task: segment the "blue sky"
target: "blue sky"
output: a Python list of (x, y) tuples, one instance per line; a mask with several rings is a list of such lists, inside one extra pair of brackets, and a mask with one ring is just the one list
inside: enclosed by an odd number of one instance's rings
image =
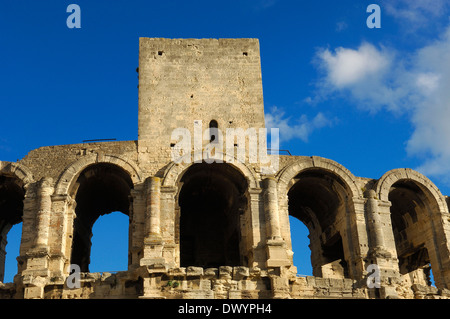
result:
[[(115, 138), (119, 140), (137, 140), (138, 107), (137, 74), (139, 37), (192, 38), (258, 38), (260, 42), (265, 110), (267, 125), (280, 127), (281, 147), (296, 155), (318, 155), (337, 161), (357, 176), (378, 178), (391, 169), (405, 167), (416, 169), (425, 174), (439, 187), (444, 195), (450, 194), (450, 83), (450, 5), (446, 0), (336, 1), (330, 0), (150, 1), (63, 1), (59, 0), (33, 1), (2, 0), (0, 12), (0, 107), (2, 123), (0, 134), (0, 161), (15, 161), (22, 158), (31, 150), (41, 146), (79, 143), (86, 139)], [(81, 29), (70, 29), (66, 26), (67, 6), (73, 3), (81, 7)], [(366, 24), (368, 4), (377, 3), (381, 9), (381, 29), (369, 29)]]

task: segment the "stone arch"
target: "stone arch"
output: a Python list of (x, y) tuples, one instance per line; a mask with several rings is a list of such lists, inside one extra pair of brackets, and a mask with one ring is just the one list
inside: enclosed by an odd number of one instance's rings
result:
[(433, 182), (420, 173), (411, 169), (404, 168), (387, 171), (378, 181), (375, 186), (376, 195), (383, 202), (390, 203), (389, 211), (392, 225), (391, 229), (399, 264), (399, 271), (410, 284), (430, 284), (429, 280), (430, 264), (434, 277), (436, 286), (449, 288), (450, 284), (448, 277), (450, 273), (450, 248), (449, 244), (450, 234), (447, 229), (446, 224), (449, 218), (449, 213), (445, 198)]
[[(354, 279), (361, 278), (363, 271), (363, 264), (359, 243), (363, 241), (363, 234), (360, 234), (363, 229), (359, 225), (356, 215), (363, 210), (362, 192), (357, 183), (356, 177), (347, 169), (341, 165), (329, 159), (314, 157), (300, 157), (283, 168), (276, 176), (278, 183), (278, 192), (280, 216), (280, 222), (282, 229), (282, 237), (288, 242), (288, 246), (292, 250), (292, 241), (289, 217), (291, 215), (301, 220), (308, 228), (310, 232), (311, 247), (311, 260), (313, 267), (313, 274), (317, 276), (330, 277), (337, 276), (338, 278), (349, 277)], [(338, 272), (333, 271), (338, 268)], [(295, 253), (291, 250), (290, 254)]]
[[(31, 183), (33, 183), (33, 178), (29, 169), (18, 163), (4, 162), (0, 162), (0, 212), (2, 213), (0, 216), (0, 281), (4, 281), (7, 242), (12, 240), (8, 236), (12, 227), (22, 222), (24, 213), (24, 202), (26, 190)], [(20, 273), (20, 263), (18, 266)]]
[[(163, 186), (176, 187), (181, 179), (183, 174), (195, 163), (191, 162), (186, 163), (182, 161), (178, 163), (173, 162), (169, 164), (165, 170), (162, 175), (162, 180), (161, 185)], [(240, 172), (247, 180), (249, 188), (259, 188), (259, 179), (255, 172), (249, 167), (245, 164), (239, 161), (234, 157), (227, 155), (224, 153), (217, 152), (219, 156), (223, 155), (223, 162), (232, 166)], [(187, 154), (190, 156), (192, 154)]]
[[(175, 261), (178, 265), (183, 263), (183, 252), (186, 245), (182, 248), (182, 242), (187, 242), (181, 239), (192, 235), (185, 232), (183, 225), (188, 225), (190, 221), (182, 218), (183, 212), (191, 211), (189, 204), (182, 200), (188, 198), (184, 196), (197, 187), (204, 177), (197, 165), (203, 165), (207, 168), (211, 167), (211, 172), (214, 179), (213, 184), (205, 191), (223, 196), (236, 186), (235, 182), (240, 185), (238, 192), (229, 198), (234, 198), (233, 202), (238, 206), (230, 210), (230, 219), (222, 220), (227, 226), (224, 231), (231, 235), (230, 239), (220, 238), (229, 248), (226, 254), (230, 253), (234, 256), (230, 259), (226, 258), (229, 263), (232, 258), (231, 264), (241, 264), (245, 265), (251, 263), (253, 257), (249, 252), (255, 244), (253, 242), (253, 237), (249, 235), (249, 230), (241, 227), (249, 227), (254, 213), (250, 211), (256, 208), (250, 204), (250, 189), (259, 189), (259, 183), (258, 174), (250, 167), (227, 155), (220, 153), (223, 157), (222, 163), (210, 163), (170, 163), (161, 174), (161, 191), (164, 195), (166, 207), (173, 207), (173, 217), (176, 223), (169, 226), (174, 228), (172, 241), (176, 244), (175, 253)], [(208, 263), (214, 263), (212, 254), (207, 262), (197, 255), (196, 264), (204, 266)], [(225, 185), (230, 185), (222, 192), (216, 190)], [(209, 236), (205, 234), (200, 234), (192, 239), (197, 241), (200, 236)], [(209, 206), (211, 201), (205, 200), (204, 206)], [(243, 224), (238, 219), (243, 219), (249, 221)], [(222, 218), (224, 214), (220, 213), (216, 218)], [(220, 206), (218, 212), (226, 206)], [(185, 204), (180, 206), (180, 199)], [(198, 213), (202, 214), (204, 207)], [(219, 220), (214, 218), (213, 223)]]
[(286, 193), (292, 185), (293, 178), (301, 172), (307, 169), (316, 168), (322, 169), (331, 172), (343, 180), (346, 184), (351, 192), (351, 196), (354, 198), (362, 198), (362, 192), (357, 185), (356, 178), (350, 171), (340, 164), (332, 160), (320, 157), (313, 156), (309, 157), (302, 157), (285, 167), (277, 173), (278, 187), (278, 193), (282, 194)]
[(379, 199), (384, 201), (388, 201), (389, 193), (391, 187), (395, 183), (401, 180), (410, 180), (415, 182), (425, 192), (430, 194), (435, 201), (439, 208), (439, 211), (444, 212), (448, 212), (448, 208), (446, 204), (445, 198), (440, 191), (432, 181), (422, 174), (414, 170), (407, 168), (400, 169), (394, 169), (387, 172), (377, 181), (375, 189), (377, 195)]
[[(80, 265), (83, 272), (88, 270), (88, 258), (90, 258), (90, 238), (93, 224), (100, 215), (93, 216), (94, 221), (88, 220), (87, 214), (79, 214), (75, 212), (81, 208), (81, 202), (77, 202), (77, 198), (81, 185), (77, 182), (81, 178), (85, 179), (84, 175), (87, 170), (100, 170), (99, 173), (103, 175), (102, 170), (108, 170), (112, 169), (112, 173), (107, 176), (116, 176), (128, 181), (127, 184), (130, 189), (143, 182), (143, 175), (138, 166), (131, 160), (124, 156), (98, 153), (84, 156), (73, 162), (65, 169), (57, 180), (55, 186), (54, 198), (66, 201), (64, 205), (65, 217), (62, 222), (67, 223), (68, 232), (65, 234), (67, 243), (64, 249), (64, 253), (68, 261), (77, 258), (81, 260)], [(126, 215), (133, 215), (128, 212), (124, 213), (123, 203), (126, 199), (129, 200), (129, 194), (123, 194), (120, 198), (121, 204), (119, 210), (117, 207), (107, 213), (114, 211), (120, 211)], [(78, 232), (84, 228), (88, 229), (83, 233)], [(83, 242), (87, 243), (85, 246), (78, 244)], [(105, 196), (109, 191), (105, 189)], [(76, 225), (84, 225), (88, 225), (82, 227)]]
[[(70, 263), (80, 265), (81, 272), (90, 272), (92, 239), (94, 235), (94, 225), (98, 225), (97, 222), (103, 215), (108, 215), (115, 212), (119, 212), (128, 216), (128, 238), (132, 238), (131, 233), (132, 229), (129, 226), (132, 218), (131, 207), (132, 203), (131, 198), (131, 192), (134, 186), (133, 182), (128, 172), (118, 165), (107, 162), (98, 162), (87, 166), (79, 174), (70, 190), (69, 196), (73, 198), (76, 204), (74, 210), (75, 213), (71, 230), (72, 234), (71, 239)], [(112, 229), (108, 230), (109, 236), (113, 236)], [(128, 256), (130, 256), (130, 246), (128, 246)]]
[(34, 182), (33, 174), (31, 172), (27, 167), (22, 164), (18, 163), (10, 162), (4, 162), (0, 161), (0, 174), (9, 175), (13, 175), (17, 177), (24, 185), (25, 188), (30, 184)]
[(63, 172), (56, 183), (55, 190), (55, 195), (61, 195), (68, 194), (70, 188), (76, 180), (79, 174), (87, 167), (93, 164), (100, 163), (106, 163), (113, 164), (121, 168), (128, 173), (134, 185), (143, 182), (143, 175), (136, 163), (126, 157), (119, 155), (106, 155), (94, 154), (83, 157), (69, 165)]

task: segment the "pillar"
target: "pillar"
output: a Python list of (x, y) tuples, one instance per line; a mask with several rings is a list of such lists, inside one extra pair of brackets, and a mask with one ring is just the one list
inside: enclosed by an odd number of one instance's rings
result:
[(264, 191), (263, 196), (264, 210), (266, 225), (266, 236), (267, 267), (275, 267), (290, 266), (291, 264), (288, 257), (286, 249), (286, 244), (281, 235), (280, 222), (278, 206), (277, 183), (276, 179), (273, 177), (267, 177), (263, 182)]
[(25, 253), (26, 263), (26, 267), (22, 272), (24, 288), (24, 298), (27, 299), (43, 298), (44, 294), (45, 278), (49, 278), (50, 273), (49, 264), (49, 233), (50, 217), (52, 206), (52, 201), (51, 196), (54, 190), (53, 185), (53, 179), (44, 177), (37, 185), (35, 201), (36, 201), (35, 234), (33, 244), (30, 250)]
[(161, 235), (160, 218), (161, 183), (159, 177), (150, 177), (147, 179), (146, 198), (146, 210), (144, 232), (144, 242), (143, 257), (140, 261), (140, 266), (145, 266), (158, 272), (164, 270), (167, 266), (162, 255), (163, 251), (163, 243)]
[[(371, 265), (376, 265), (371, 267), (371, 272), (366, 275), (373, 277), (376, 273), (379, 275), (380, 289), (380, 298), (397, 298), (398, 296), (395, 286), (399, 284), (400, 279), (398, 267), (398, 261), (395, 252), (395, 242), (393, 236), (392, 229), (386, 229), (386, 225), (391, 225), (390, 220), (390, 203), (386, 203), (381, 201), (376, 198), (376, 194), (374, 190), (369, 190), (364, 193), (366, 200), (365, 208), (366, 216), (366, 221), (369, 233), (369, 246), (366, 269)], [(376, 295), (373, 289), (377, 289), (378, 287), (373, 288), (369, 288), (369, 295)]]
[(52, 204), (51, 196), (53, 193), (54, 189), (52, 185), (53, 181), (51, 178), (43, 178), (40, 182), (37, 194), (38, 194), (38, 201), (39, 201), (37, 214), (36, 221), (36, 235), (35, 239), (34, 248), (39, 249), (48, 250), (49, 228), (49, 223)]
[(160, 218), (160, 208), (161, 192), (161, 188), (160, 179), (157, 177), (150, 177), (147, 188), (147, 194), (146, 231), (146, 237), (145, 235), (147, 241), (160, 241), (161, 237)]
[(130, 190), (130, 226), (133, 231), (130, 234), (131, 237), (130, 246), (131, 261), (130, 262), (129, 269), (133, 269), (139, 266), (140, 260), (143, 255), (143, 243), (145, 235), (146, 207), (146, 199), (145, 188), (143, 183), (135, 185), (134, 184), (134, 188)]
[(76, 202), (70, 195), (64, 194), (54, 194), (51, 196), (52, 202), (52, 212), (50, 217), (48, 243), (50, 253), (49, 268), (51, 272), (51, 277), (54, 282), (64, 280), (64, 275), (68, 273), (68, 269), (71, 255), (71, 240), (73, 233), (73, 226), (72, 228), (75, 212)]
[(263, 194), (264, 202), (264, 209), (266, 220), (267, 237), (274, 240), (281, 240), (281, 236), (279, 216), (278, 205), (277, 186), (277, 182), (274, 177), (269, 177), (264, 180), (264, 196)]

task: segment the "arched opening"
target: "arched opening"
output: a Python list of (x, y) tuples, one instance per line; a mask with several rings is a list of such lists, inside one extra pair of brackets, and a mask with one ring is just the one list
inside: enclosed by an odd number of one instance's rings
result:
[(14, 277), (18, 271), (18, 267), (17, 258), (20, 254), (20, 248), (22, 233), (22, 221), (20, 223), (13, 225), (9, 231), (7, 235), (6, 253), (5, 264), (4, 277), (3, 282), (7, 283), (8, 282), (14, 282)]
[(218, 131), (218, 122), (215, 120), (211, 120), (209, 124), (209, 130), (210, 138), (210, 142), (212, 142), (216, 141), (217, 144), (218, 140), (217, 137)]
[[(340, 178), (329, 172), (322, 169), (309, 169), (298, 174), (294, 179), (294, 183), (288, 192), (288, 203), (289, 215), (294, 217), (302, 222), (308, 228), (310, 243), (312, 271), (313, 275), (318, 277), (335, 278), (349, 278), (348, 261), (344, 252), (343, 237), (344, 226), (342, 222), (349, 208), (346, 200), (348, 193), (345, 184)], [(299, 273), (302, 273), (303, 265), (296, 265)], [(291, 228), (291, 236), (292, 240), (297, 240), (295, 235)], [(294, 248), (296, 243), (292, 243)]]
[[(89, 272), (93, 231), (93, 226), (100, 216), (114, 212), (120, 212), (129, 216), (130, 199), (130, 191), (133, 187), (132, 181), (129, 175), (122, 169), (115, 165), (107, 163), (98, 163), (90, 166), (83, 170), (77, 179), (74, 191), (76, 204), (75, 212), (76, 216), (74, 220), (71, 263), (79, 265), (81, 272)], [(114, 232), (110, 230), (109, 236), (117, 236)], [(129, 224), (129, 217), (128, 219), (127, 227)]]
[[(10, 231), (13, 226), (22, 222), (23, 210), (23, 203), (25, 191), (21, 182), (21, 181), (14, 177), (0, 175), (0, 281), (5, 281), (5, 264), (7, 251), (6, 248), (11, 236)], [(17, 273), (17, 262), (13, 256), (8, 256), (8, 273), (6, 277), (8, 281), (12, 281), (13, 276)], [(17, 241), (17, 238), (11, 238), (11, 242)], [(14, 274), (11, 273), (12, 270)], [(21, 234), (19, 236), (20, 239)]]
[(415, 182), (408, 180), (400, 180), (392, 185), (389, 194), (389, 200), (392, 205), (390, 209), (392, 225), (399, 264), (399, 270), (404, 279), (411, 284), (433, 285), (431, 266), (432, 262), (430, 257), (430, 253), (435, 253), (432, 242), (433, 234), (431, 223), (431, 215), (432, 205), (424, 192)]
[(230, 165), (223, 163), (199, 163), (191, 166), (181, 179), (182, 185), (179, 195), (178, 203), (180, 208), (179, 225), (180, 261), (181, 267), (192, 266), (206, 267), (236, 266), (245, 264), (240, 241), (241, 233), (240, 216), (247, 210), (247, 199), (246, 194), (247, 182), (244, 176)]
[(112, 212), (112, 213), (100, 216), (93, 226), (92, 235), (91, 259), (90, 270), (92, 272), (102, 272), (106, 271), (111, 272), (126, 270), (128, 265), (128, 237), (129, 227), (128, 216), (120, 212)]
[(292, 251), (294, 252), (293, 259), (293, 264), (301, 268), (297, 269), (298, 275), (303, 276), (313, 276), (311, 261), (311, 257), (310, 240), (309, 231), (305, 224), (297, 218), (291, 215), (289, 217), (289, 222), (291, 235)]

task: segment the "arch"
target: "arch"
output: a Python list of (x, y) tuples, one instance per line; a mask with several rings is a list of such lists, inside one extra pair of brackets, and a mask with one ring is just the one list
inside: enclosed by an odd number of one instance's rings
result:
[(33, 178), (31, 172), (25, 167), (17, 163), (5, 162), (0, 162), (0, 244), (0, 281), (3, 281), (5, 273), (6, 248), (9, 232), (14, 225), (20, 224), (23, 220), (24, 201), (26, 190), (29, 184), (33, 182)]
[(436, 286), (448, 288), (450, 284), (448, 274), (450, 274), (450, 258), (449, 233), (445, 226), (449, 216), (448, 208), (444, 197), (436, 186), (426, 177), (420, 173), (411, 169), (405, 168), (401, 169), (394, 169), (384, 174), (377, 182), (375, 186), (376, 194), (381, 200), (390, 204), (389, 211), (392, 226), (391, 230), (399, 265), (400, 275), (411, 284), (430, 284), (430, 263), (434, 276)]
[[(185, 161), (189, 163), (186, 164), (184, 160), (179, 163), (171, 162), (162, 174), (162, 179), (161, 186), (176, 187), (181, 179), (184, 173), (195, 163), (191, 161)], [(258, 188), (259, 186), (258, 177), (254, 171), (244, 163), (240, 162), (236, 158), (220, 152), (216, 153), (223, 157), (223, 162), (229, 164), (240, 172), (247, 180), (249, 188)], [(184, 156), (192, 157), (191, 153)]]
[(439, 211), (444, 212), (448, 212), (448, 208), (444, 197), (439, 190), (432, 181), (422, 174), (414, 170), (407, 168), (402, 168), (400, 169), (394, 169), (387, 172), (376, 182), (375, 189), (377, 195), (379, 199), (385, 201), (389, 201), (389, 193), (391, 188), (393, 184), (401, 180), (407, 180), (414, 181), (421, 189), (424, 193), (432, 196), (439, 208)]
[(282, 234), (292, 250), (292, 234), (289, 219), (289, 215), (296, 217), (308, 227), (310, 234), (311, 259), (314, 276), (342, 278), (348, 277), (353, 278), (360, 278), (362, 273), (359, 232), (356, 213), (362, 211), (361, 204), (362, 192), (358, 186), (356, 178), (351, 172), (341, 165), (329, 159), (318, 157), (299, 157), (298, 159), (290, 163), (277, 173), (279, 203), (280, 211), (280, 223), (283, 229)]
[(241, 238), (245, 235), (242, 228), (242, 217), (248, 209), (248, 184), (244, 175), (235, 168), (225, 163), (196, 163), (188, 168), (180, 180), (181, 185), (177, 201), (179, 209), (176, 219), (180, 222), (175, 232), (179, 231), (178, 240), (180, 247), (180, 267), (197, 266), (207, 268), (225, 266), (240, 266), (246, 263), (246, 250), (242, 248)]
[(82, 272), (88, 272), (89, 268), (92, 242), (91, 242), (93, 226), (96, 223), (100, 216), (118, 211), (130, 217), (130, 194), (134, 184), (128, 172), (118, 165), (107, 162), (98, 162), (87, 166), (79, 173), (71, 186), (69, 190), (69, 195), (73, 197), (76, 203), (75, 210), (75, 217), (73, 220), (71, 254), (70, 263), (79, 265)]
[(34, 182), (33, 174), (31, 172), (27, 167), (22, 164), (18, 163), (10, 162), (0, 161), (0, 174), (9, 175), (13, 175), (17, 177), (23, 184), (25, 188), (30, 184)]
[(335, 175), (345, 182), (346, 185), (350, 191), (353, 198), (362, 198), (362, 192), (357, 185), (355, 176), (350, 171), (340, 164), (332, 160), (320, 157), (313, 156), (309, 157), (302, 157), (285, 167), (277, 173), (278, 189), (279, 194), (287, 194), (289, 188), (293, 186), (293, 180), (295, 176), (305, 170), (313, 168), (317, 168), (325, 170)]
[(113, 164), (121, 168), (128, 173), (133, 183), (136, 184), (143, 181), (143, 175), (138, 166), (132, 160), (120, 155), (106, 155), (95, 154), (89, 155), (83, 157), (69, 165), (63, 172), (56, 183), (55, 190), (55, 195), (61, 195), (68, 194), (70, 188), (74, 183), (81, 172), (87, 167), (93, 164), (100, 163), (108, 163)]

